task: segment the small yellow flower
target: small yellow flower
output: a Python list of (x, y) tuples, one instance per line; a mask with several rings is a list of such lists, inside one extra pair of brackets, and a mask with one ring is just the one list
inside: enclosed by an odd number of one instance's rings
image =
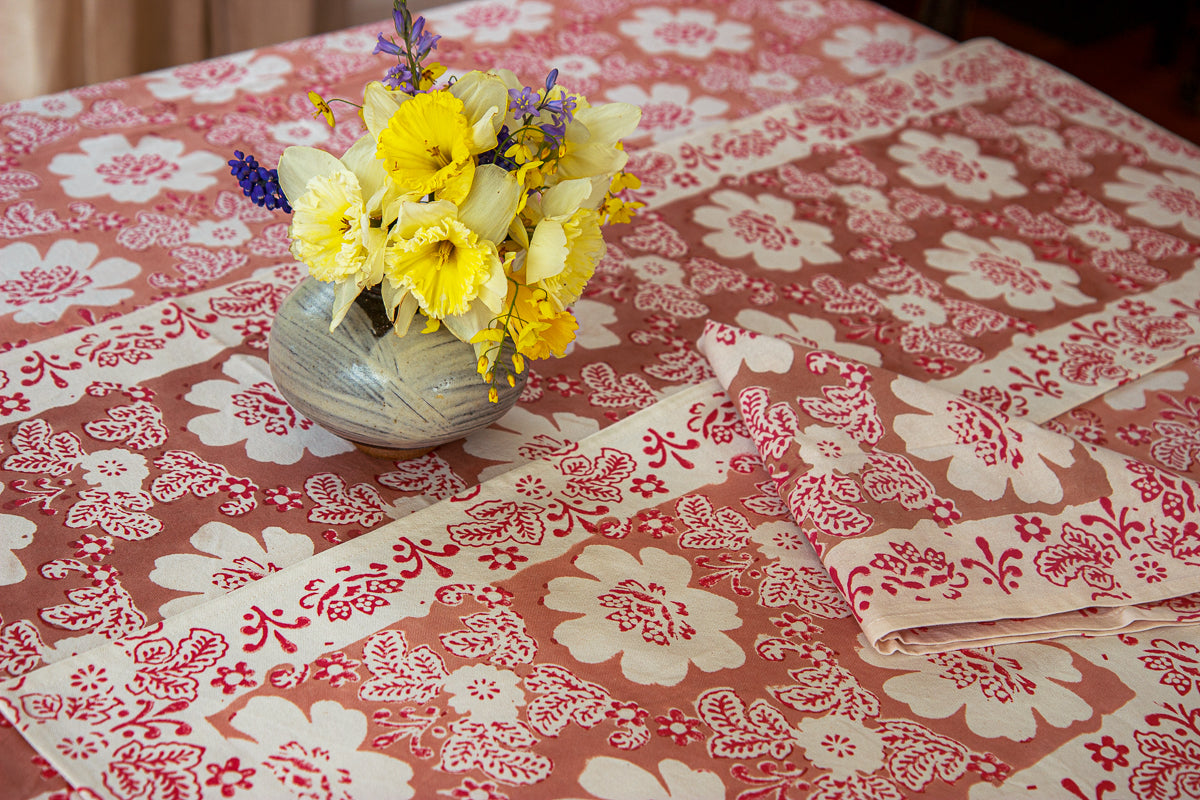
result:
[(379, 135), (376, 156), (384, 161), (386, 169), (403, 193), (419, 196), (434, 193), (438, 198), (460, 203), (469, 192), (475, 168), (471, 152), (472, 136), (471, 126), (463, 111), (463, 102), (444, 90), (415, 96), (402, 104)]
[(440, 63), (434, 62), (427, 66), (422, 70), (419, 82), (419, 88), (423, 91), (430, 89), (442, 75), (446, 72), (447, 68)]
[(327, 101), (322, 98), (319, 94), (310, 90), (307, 94), (309, 100), (315, 108), (313, 115), (314, 118), (319, 118), (323, 116), (329, 127), (335, 127), (335, 117)]
[[(541, 359), (553, 356), (560, 357), (564, 355), (567, 347), (574, 339), (578, 324), (572, 312), (555, 310), (546, 300), (546, 293), (542, 288), (518, 282), (512, 302), (513, 313), (508, 321), (509, 332), (513, 337), (517, 352), (526, 358)], [(517, 281), (523, 281), (523, 276), (519, 276)]]

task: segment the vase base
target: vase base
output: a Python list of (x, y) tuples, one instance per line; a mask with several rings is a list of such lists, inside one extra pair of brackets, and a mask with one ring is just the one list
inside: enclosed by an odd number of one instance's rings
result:
[(350, 442), (361, 452), (371, 457), (396, 461), (403, 461), (416, 459), (433, 451), (434, 447), (427, 447), (408, 449), (383, 447), (352, 441)]

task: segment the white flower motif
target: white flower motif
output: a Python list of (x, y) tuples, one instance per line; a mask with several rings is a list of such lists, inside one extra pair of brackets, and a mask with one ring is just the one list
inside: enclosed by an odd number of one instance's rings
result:
[(777, 5), (780, 13), (806, 20), (819, 19), (828, 15), (823, 0), (784, 0)]
[(1132, 241), (1128, 234), (1124, 231), (1115, 227), (1098, 223), (1085, 223), (1068, 228), (1067, 233), (1081, 242), (1085, 245), (1098, 250), (1106, 250), (1125, 251), (1131, 247)]
[(906, 441), (909, 456), (932, 462), (950, 458), (946, 478), (957, 488), (971, 492), (986, 500), (997, 500), (1004, 496), (1010, 481), (1018, 499), (1029, 503), (1039, 502), (1056, 503), (1062, 500), (1063, 487), (1056, 473), (1048, 466), (1049, 462), (1065, 468), (1074, 464), (1074, 440), (1019, 421), (1012, 422), (1001, 412), (975, 404), (907, 378), (897, 377), (891, 385), (892, 393), (903, 402), (929, 413), (896, 415), (893, 430)]
[(804, 751), (805, 757), (818, 769), (828, 770), (838, 777), (848, 777), (857, 772), (870, 775), (883, 765), (883, 742), (878, 732), (867, 728), (861, 722), (839, 714), (828, 714), (817, 718), (806, 718), (796, 725), (795, 737)]
[(799, 446), (798, 454), (801, 459), (811, 465), (813, 472), (824, 474), (840, 473), (845, 474), (857, 474), (867, 462), (868, 454), (862, 450), (860, 443), (848, 433), (838, 428), (814, 423), (795, 435), (795, 440)]
[(83, 102), (68, 91), (55, 94), (21, 100), (13, 104), (16, 113), (29, 113), (44, 117), (66, 119), (77, 116), (83, 109)]
[(1164, 171), (1162, 176), (1134, 167), (1121, 167), (1117, 173), (1122, 182), (1111, 182), (1104, 185), (1105, 194), (1109, 197), (1130, 204), (1126, 213), (1159, 228), (1168, 228), (1181, 224), (1186, 232), (1194, 236), (1200, 235), (1200, 177), (1175, 171)]
[(164, 588), (188, 595), (170, 600), (160, 606), (162, 617), (169, 617), (212, 598), (220, 596), (312, 556), (314, 552), (313, 540), (304, 535), (291, 533), (279, 527), (267, 527), (262, 532), (262, 541), (223, 522), (213, 521), (203, 525), (189, 539), (191, 546), (205, 556), (194, 553), (179, 553), (158, 557), (148, 579)]
[(507, 0), (493, 0), (492, 2), (472, 3), (436, 18), (436, 32), (449, 39), (460, 40), (468, 37), (477, 42), (504, 42), (516, 33), (532, 34), (544, 30), (550, 23), (554, 9), (551, 4), (537, 0), (528, 0), (518, 3)]
[(893, 145), (887, 150), (890, 158), (908, 165), (898, 170), (900, 174), (915, 185), (923, 187), (944, 186), (956, 196), (981, 201), (990, 199), (993, 195), (1001, 197), (1013, 197), (1025, 194), (1027, 190), (1014, 177), (1017, 171), (1015, 165), (1002, 159), (981, 155), (978, 141), (950, 133), (940, 137), (923, 131), (909, 130), (901, 134), (900, 139), (904, 144)]
[(793, 519), (772, 521), (760, 524), (751, 531), (750, 539), (758, 545), (762, 554), (768, 558), (776, 559), (788, 566), (798, 568), (803, 567), (824, 568), (817, 558), (810, 544)]
[(885, 680), (883, 690), (889, 696), (910, 706), (916, 714), (929, 719), (946, 719), (965, 708), (965, 721), (972, 732), (982, 737), (1027, 741), (1035, 735), (1039, 726), (1034, 710), (1045, 723), (1059, 729), (1091, 717), (1094, 712), (1088, 702), (1062, 684), (1080, 682), (1082, 676), (1073, 665), (1070, 652), (1054, 645), (1030, 643), (960, 650), (931, 655), (881, 654), (865, 644), (858, 649), (859, 656), (870, 665), (907, 674)]
[(941, 326), (947, 321), (947, 314), (945, 308), (936, 299), (911, 293), (887, 295), (881, 302), (892, 314), (898, 320), (915, 325), (926, 326)]
[(568, 648), (573, 658), (585, 663), (601, 663), (621, 653), (620, 667), (625, 677), (634, 683), (673, 686), (683, 681), (691, 664), (706, 672), (740, 667), (745, 661), (744, 651), (723, 632), (742, 626), (735, 603), (716, 594), (688, 586), (693, 572), (688, 560), (656, 548), (642, 548), (639, 559), (617, 547), (590, 544), (575, 560), (573, 566), (595, 578), (559, 577), (550, 581), (544, 603), (548, 609), (583, 615), (559, 624), (554, 631), (555, 639)]
[(775, 71), (757, 71), (747, 74), (746, 79), (746, 87), (766, 92), (774, 92), (782, 94), (792, 94), (800, 84), (797, 79), (785, 72)]
[(142, 491), (142, 484), (149, 474), (145, 456), (123, 449), (109, 449), (97, 451), (84, 455), (79, 462), (83, 470), (83, 479), (90, 485), (97, 486), (107, 492), (123, 492), (134, 493)]
[(252, 50), (224, 57), (211, 59), (153, 73), (148, 77), (147, 88), (158, 99), (171, 101), (185, 99), (198, 103), (225, 103), (233, 99), (238, 91), (243, 90), (266, 93), (281, 86), (292, 67), (290, 62), (278, 55), (256, 55)]
[(277, 123), (269, 128), (270, 134), (276, 141), (290, 145), (315, 147), (329, 139), (333, 131), (325, 121), (307, 117), (303, 117)]
[(927, 33), (920, 33), (912, 25), (892, 23), (882, 23), (871, 29), (860, 26), (852, 26), (839, 29), (831, 39), (825, 42), (823, 49), (826, 54), (841, 61), (843, 68), (852, 75), (865, 76), (887, 72), (925, 59), (945, 49), (946, 43), (942, 37)]
[(468, 436), (463, 443), (464, 450), (470, 455), (500, 463), (486, 468), (481, 472), (480, 480), (485, 480), (532, 461), (538, 460), (570, 443), (580, 441), (599, 430), (599, 424), (594, 420), (566, 412), (556, 413), (551, 416), (537, 415), (517, 405), (491, 427)]
[(0, 586), (20, 583), (26, 576), (26, 569), (13, 551), (25, 548), (33, 541), (36, 525), (25, 518), (12, 515), (0, 515)]
[(841, 261), (839, 254), (828, 246), (834, 236), (828, 228), (814, 223), (794, 220), (795, 207), (790, 201), (766, 194), (754, 198), (732, 190), (720, 190), (709, 196), (716, 205), (701, 206), (694, 211), (694, 221), (715, 231), (703, 236), (703, 243), (724, 258), (738, 258), (751, 255), (759, 266), (767, 269), (793, 272), (801, 269), (805, 263), (828, 264)]
[(350, 451), (352, 444), (330, 433), (296, 412), (278, 393), (270, 379), (269, 367), (264, 359), (236, 354), (224, 363), (222, 370), (231, 380), (208, 380), (195, 385), (184, 398), (190, 404), (218, 409), (215, 413), (193, 417), (186, 427), (208, 446), (223, 446), (245, 441), (247, 455), (256, 461), (290, 465), (299, 461), (306, 449), (317, 456), (327, 456)]
[(649, 93), (638, 84), (626, 84), (607, 91), (607, 100), (625, 102), (642, 107), (642, 116), (635, 136), (639, 139), (648, 136), (650, 140), (656, 143), (712, 124), (721, 120), (730, 107), (726, 101), (703, 95), (692, 96), (692, 90), (684, 84), (656, 83), (651, 86)]
[(241, 220), (234, 218), (228, 218), (220, 220), (204, 220), (191, 227), (187, 242), (213, 247), (235, 247), (249, 240), (252, 235), (249, 229)]
[(320, 35), (319, 39), (309, 41), (318, 41), (322, 49), (342, 53), (357, 55), (368, 52), (373, 48), (377, 41), (376, 35), (366, 28), (355, 28)]
[(736, 323), (743, 328), (800, 345), (807, 348), (829, 350), (845, 358), (862, 363), (879, 366), (882, 362), (881, 354), (876, 348), (839, 341), (835, 329), (829, 322), (808, 315), (789, 314), (786, 320), (765, 312), (750, 309), (739, 311), (735, 319)]
[(600, 75), (603, 70), (602, 65), (594, 59), (588, 56), (576, 53), (562, 53), (549, 58), (547, 62), (559, 69), (561, 75), (569, 76), (573, 86), (578, 81)]
[(0, 279), (0, 316), (15, 312), (14, 321), (22, 323), (44, 323), (58, 320), (70, 306), (111, 306), (133, 295), (133, 289), (112, 287), (128, 282), (142, 271), (137, 264), (122, 258), (107, 258), (93, 264), (100, 248), (92, 243), (61, 239), (51, 244), (43, 259), (34, 245), (22, 241), (0, 249), (0, 264), (4, 265)]
[(215, 184), (217, 179), (212, 173), (224, 167), (226, 162), (213, 153), (201, 151), (184, 154), (184, 142), (153, 135), (143, 136), (134, 147), (124, 135), (112, 134), (101, 137), (81, 140), (79, 146), (82, 153), (64, 153), (54, 156), (48, 167), (49, 171), (66, 177), (61, 183), (64, 193), (73, 198), (109, 197), (120, 202), (145, 203), (164, 190), (199, 192)]
[(941, 241), (948, 249), (925, 250), (925, 261), (932, 266), (955, 274), (948, 278), (946, 283), (977, 299), (1001, 298), (1012, 307), (1023, 310), (1050, 311), (1057, 304), (1080, 306), (1094, 301), (1075, 287), (1080, 278), (1077, 271), (1063, 265), (1038, 260), (1030, 248), (1022, 242), (993, 236), (987, 242), (959, 232), (949, 232)]
[(641, 49), (649, 53), (674, 53), (687, 57), (700, 59), (709, 58), (716, 51), (745, 52), (752, 46), (752, 28), (745, 24), (733, 21), (717, 22), (716, 16), (712, 11), (696, 9), (680, 9), (676, 11), (653, 6), (635, 10), (635, 18), (620, 23), (619, 27), (622, 33), (634, 40)]
[(723, 800), (726, 796), (724, 784), (719, 774), (704, 770), (694, 770), (682, 762), (672, 759), (660, 760), (658, 767), (662, 782), (644, 768), (630, 762), (606, 756), (597, 756), (587, 759), (587, 765), (579, 776), (580, 786), (594, 798), (601, 800)]
[(578, 326), (574, 342), (576, 346), (586, 349), (601, 349), (615, 346), (621, 343), (621, 338), (611, 329), (617, 322), (615, 310), (610, 304), (580, 298), (572, 307)]
[(457, 713), (470, 715), (475, 722), (488, 721), (517, 721), (519, 707), (525, 704), (524, 692), (520, 685), (520, 677), (510, 670), (502, 670), (486, 663), (461, 667), (445, 678), (444, 691), (450, 696), (449, 703)]
[(321, 787), (320, 797), (326, 800), (353, 800), (357, 798), (391, 798), (407, 800), (415, 794), (410, 782), (413, 776), (412, 768), (402, 761), (379, 753), (359, 750), (367, 736), (368, 722), (364, 714), (331, 700), (313, 702), (308, 714), (286, 699), (276, 696), (256, 696), (229, 719), (230, 726), (252, 739), (253, 743), (238, 742), (240, 750), (247, 754), (243, 761), (260, 765), (254, 784), (269, 795), (272, 790), (271, 778), (278, 782), (273, 788), (277, 796), (314, 798), (308, 787)]
[(1153, 372), (1107, 393), (1101, 398), (1106, 405), (1115, 410), (1122, 411), (1138, 410), (1146, 408), (1148, 395), (1153, 396), (1160, 392), (1181, 392), (1189, 381), (1188, 373), (1181, 371), (1163, 370)]

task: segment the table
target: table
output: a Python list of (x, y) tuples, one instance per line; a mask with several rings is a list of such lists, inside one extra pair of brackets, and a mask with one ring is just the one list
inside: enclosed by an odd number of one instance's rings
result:
[[(5, 108), (3, 292), (1, 553), (0, 710), (38, 754), (6, 727), (6, 791), (15, 798), (67, 792), (108, 797), (451, 797), (880, 797), (927, 796), (1166, 797), (1198, 770), (1196, 596), (1183, 590), (1141, 605), (1163, 628), (964, 646), (937, 652), (881, 653), (859, 588), (807, 544), (825, 531), (780, 488), (801, 478), (778, 426), (813, 411), (832, 374), (863, 375), (896, 391), (879, 423), (903, 439), (896, 374), (955, 399), (1042, 448), (1008, 460), (997, 496), (893, 437), (870, 451), (871, 467), (832, 466), (842, 511), (900, 504), (949, 543), (955, 530), (1010, 513), (1009, 531), (948, 562), (927, 550), (869, 556), (878, 590), (918, 607), (978, 587), (1029, 598), (1035, 550), (1060, 554), (1059, 583), (1147, 591), (1192, 579), (1195, 557), (1200, 152), (1070, 78), (992, 41), (951, 44), (868, 3), (798, 2), (544, 4), (455, 5), (430, 14), (444, 60), (461, 70), (504, 62), (524, 77), (559, 65), (563, 82), (592, 96), (647, 103), (647, 134), (629, 147), (647, 207), (634, 224), (608, 232), (609, 252), (577, 308), (581, 335), (567, 358), (535, 364), (522, 403), (490, 430), (412, 462), (374, 462), (294, 414), (274, 392), (264, 358), (271, 313), (302, 274), (287, 256), (284, 221), (244, 202), (221, 175), (226, 151), (238, 146), (270, 162), (286, 143), (348, 144), (306, 117), (304, 91), (349, 96), (377, 69), (364, 28)], [(813, 347), (845, 361), (830, 373), (789, 369), (761, 409), (738, 367), (744, 328), (783, 338), (806, 365)], [(867, 479), (893, 456), (912, 464), (908, 495)], [(1067, 513), (1086, 500), (1113, 515)], [(1122, 468), (1128, 486), (1104, 488)]]

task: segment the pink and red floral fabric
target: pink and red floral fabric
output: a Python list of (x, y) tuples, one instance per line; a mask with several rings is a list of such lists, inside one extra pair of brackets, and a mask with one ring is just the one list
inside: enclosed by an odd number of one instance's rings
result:
[[(791, 514), (863, 628), (867, 641), (881, 652), (925, 653), (1086, 633), (1128, 632), (1200, 621), (1200, 542), (1196, 524), (1200, 486), (1140, 462), (1040, 427), (918, 381), (821, 351), (719, 324), (709, 324), (700, 345), (738, 410)], [(1177, 482), (1179, 503), (1147, 504), (1144, 489), (1164, 479)]]
[[(1160, 797), (1196, 772), (1197, 655), (1189, 627), (912, 654), (877, 652), (796, 523), (696, 342), (708, 320), (779, 336), (946, 391), (995, 416), (1074, 436), (1071, 455), (1099, 476), (1093, 444), (1146, 466), (1132, 481), (1150, 521), (1187, 550), (1195, 447), (1199, 153), (1072, 79), (992, 42), (966, 44), (925, 62), (937, 38), (869, 3), (747, 0), (719, 3), (562, 2), (471, 2), (430, 13), (452, 68), (509, 64), (522, 76), (575, 72), (589, 95), (643, 92), (651, 124), (631, 152), (648, 208), (633, 224), (608, 230), (609, 252), (577, 308), (581, 335), (567, 358), (535, 364), (522, 403), (493, 428), (414, 462), (381, 463), (358, 454), (290, 410), (271, 385), (264, 347), (273, 312), (301, 274), (286, 252), (285, 223), (220, 186), (228, 150), (251, 150), (268, 162), (285, 144), (350, 142), (352, 115), (331, 131), (309, 118), (305, 90), (351, 97), (377, 69), (371, 29), (356, 30), (1, 108), (0, 255), (6, 268), (0, 293), (0, 654), (7, 796), (27, 798), (66, 793), (60, 771), (87, 797), (278, 797), (286, 785), (321, 796), (371, 797), (377, 786), (422, 797), (793, 797), (1007, 796), (1015, 785), (1048, 795)], [(1067, 544), (1036, 500), (1023, 550)], [(1125, 589), (1156, 574), (1144, 557), (1109, 570)], [(966, 509), (944, 459), (938, 492)], [(1042, 467), (1070, 479), (1057, 454)]]

